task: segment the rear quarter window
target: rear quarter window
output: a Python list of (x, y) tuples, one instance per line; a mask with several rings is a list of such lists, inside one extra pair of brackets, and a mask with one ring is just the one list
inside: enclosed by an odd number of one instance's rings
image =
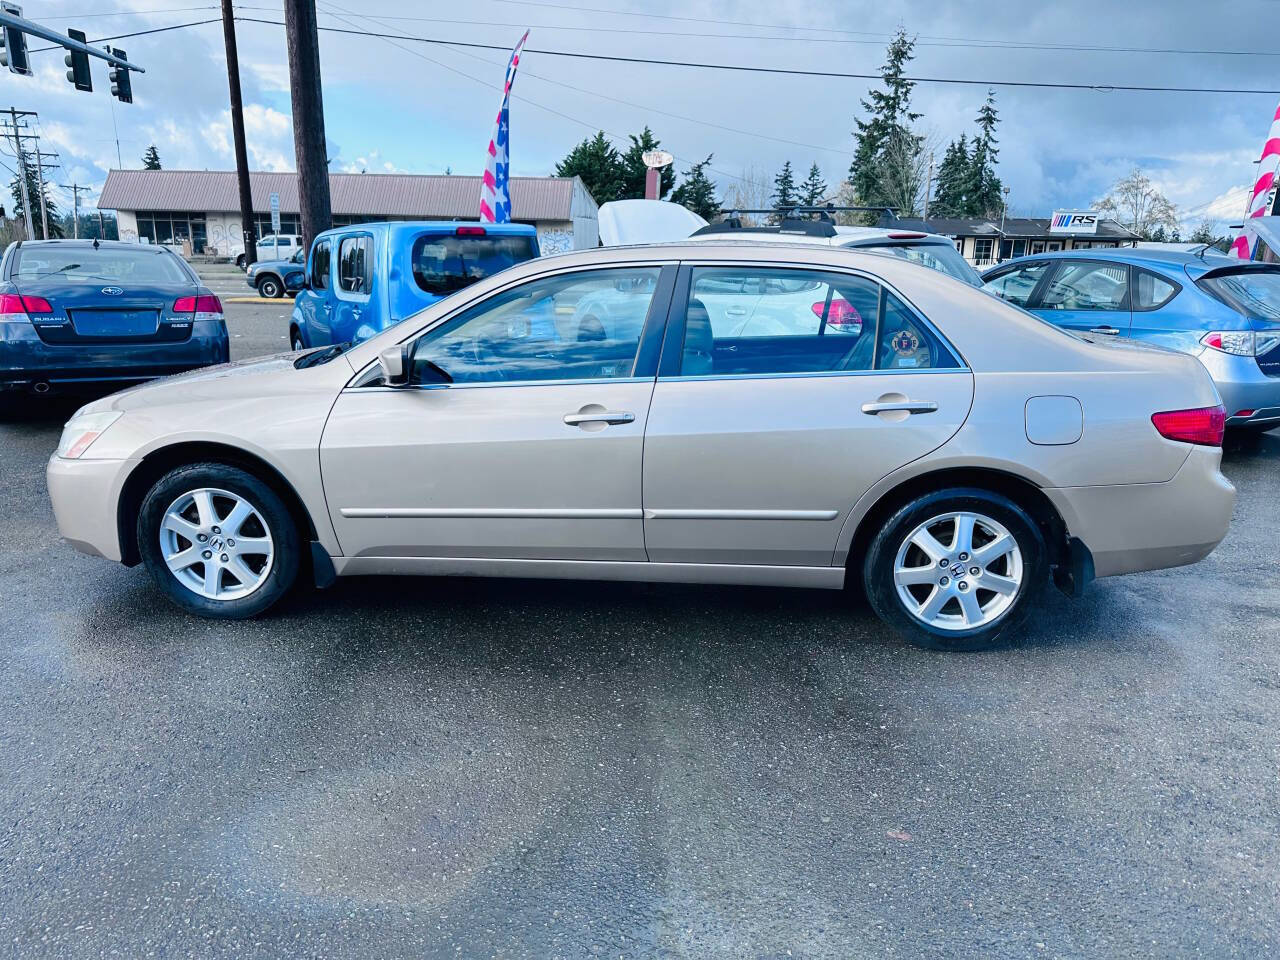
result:
[(427, 233), (417, 237), (412, 248), (411, 261), (415, 282), (425, 292), (439, 296), (449, 294), (535, 256), (534, 237), (526, 235), (489, 235), (483, 236)]

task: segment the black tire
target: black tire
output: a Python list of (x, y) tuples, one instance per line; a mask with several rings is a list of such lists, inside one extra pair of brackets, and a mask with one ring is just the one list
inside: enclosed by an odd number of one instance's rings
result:
[[(242, 619), (255, 616), (270, 607), (291, 588), (297, 577), (301, 559), (301, 541), (295, 522), (280, 497), (261, 479), (242, 469), (221, 463), (197, 463), (176, 468), (163, 476), (152, 486), (142, 503), (137, 520), (137, 535), (140, 554), (154, 581), (169, 599), (188, 612), (211, 618)], [(160, 531), (165, 512), (182, 495), (203, 488), (216, 488), (243, 498), (255, 507), (272, 540), (273, 554), (265, 580), (252, 592), (242, 597), (224, 600), (206, 598), (183, 584), (167, 566), (161, 549)]]
[(283, 287), (280, 281), (275, 277), (271, 275), (266, 275), (259, 279), (257, 286), (260, 295), (265, 298), (274, 299), (281, 297), (283, 294)]
[[(1040, 528), (1020, 506), (1002, 495), (978, 488), (952, 488), (921, 496), (898, 509), (885, 522), (869, 546), (863, 562), (863, 580), (869, 602), (878, 615), (908, 641), (923, 648), (948, 651), (972, 651), (990, 649), (1010, 642), (1016, 635), (1016, 630), (1038, 601), (1049, 578), (1048, 552)], [(971, 512), (998, 522), (1014, 538), (1022, 559), (1022, 579), (1013, 600), (993, 622), (969, 629), (950, 629), (925, 622), (909, 610), (900, 596), (893, 576), (899, 549), (916, 528), (933, 518), (959, 511)], [(929, 597), (930, 584), (906, 589), (920, 591), (920, 604)], [(988, 600), (996, 599), (994, 593), (972, 585), (974, 597), (991, 594)], [(963, 574), (967, 586), (981, 581)], [(960, 610), (949, 600), (942, 610)]]
[(243, 270), (245, 269), (246, 263), (246, 258), (245, 254), (239, 254), (235, 260), (236, 266)]
[(307, 349), (301, 333), (298, 328), (292, 328), (290, 334), (290, 345), (292, 351), (297, 352)]

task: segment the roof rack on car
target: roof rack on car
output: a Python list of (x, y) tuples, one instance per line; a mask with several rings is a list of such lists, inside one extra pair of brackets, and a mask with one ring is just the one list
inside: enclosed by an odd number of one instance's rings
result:
[[(896, 218), (896, 209), (891, 207), (851, 206), (837, 206), (832, 204), (817, 206), (800, 205), (766, 208), (722, 208), (722, 219), (699, 229), (693, 235), (752, 233), (790, 234), (819, 237), (833, 237), (837, 232), (833, 214), (851, 212), (887, 213), (891, 218)], [(742, 215), (766, 215), (780, 218), (779, 223), (763, 226), (744, 225)]]

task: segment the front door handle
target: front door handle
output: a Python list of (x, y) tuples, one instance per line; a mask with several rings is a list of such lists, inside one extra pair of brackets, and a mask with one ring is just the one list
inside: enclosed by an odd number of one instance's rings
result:
[(938, 408), (938, 403), (930, 401), (893, 401), (889, 402), (873, 402), (865, 403), (860, 407), (863, 414), (874, 415), (884, 412), (895, 412), (902, 411), (911, 414), (936, 412)]
[(564, 423), (571, 426), (576, 426), (589, 423), (620, 424), (631, 423), (635, 421), (635, 416), (632, 412), (618, 411), (607, 411), (603, 410), (598, 412), (579, 412), (565, 415), (563, 419)]
[(1117, 327), (1106, 325), (1090, 328), (1091, 333), (1113, 336), (1119, 335), (1120, 331)]

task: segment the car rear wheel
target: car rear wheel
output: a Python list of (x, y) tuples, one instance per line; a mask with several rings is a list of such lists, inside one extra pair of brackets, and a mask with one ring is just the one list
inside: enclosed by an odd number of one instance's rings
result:
[(279, 298), (283, 293), (283, 287), (279, 280), (273, 276), (268, 275), (261, 278), (258, 282), (258, 290), (261, 296), (267, 298), (272, 299)]
[(246, 258), (245, 254), (241, 254), (236, 256), (235, 262), (238, 267), (245, 270)]
[(869, 600), (876, 613), (913, 644), (927, 648), (953, 651), (987, 649), (1008, 641), (1034, 605), (1048, 579), (1047, 548), (1038, 526), (1022, 508), (1004, 496), (980, 489), (951, 489), (923, 496), (899, 508), (880, 529), (867, 552), (863, 572)]
[(281, 498), (261, 480), (240, 468), (214, 463), (201, 463), (174, 469), (159, 479), (144, 498), (137, 522), (138, 547), (146, 567), (161, 590), (179, 606), (200, 616), (239, 619), (253, 616), (272, 606), (292, 585), (298, 573), (301, 551), (298, 530)]

